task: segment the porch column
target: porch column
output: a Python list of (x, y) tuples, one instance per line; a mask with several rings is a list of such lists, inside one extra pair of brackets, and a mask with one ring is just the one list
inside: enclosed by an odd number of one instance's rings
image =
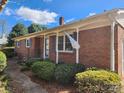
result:
[(45, 39), (46, 37), (44, 33), (44, 43), (43, 54), (43, 59), (45, 59)]
[(56, 64), (58, 64), (58, 33), (57, 31), (56, 38)]
[[(79, 49), (76, 49), (76, 62), (78, 65), (79, 61)], [(77, 36), (77, 43), (79, 43), (79, 30), (80, 29), (76, 28)]]

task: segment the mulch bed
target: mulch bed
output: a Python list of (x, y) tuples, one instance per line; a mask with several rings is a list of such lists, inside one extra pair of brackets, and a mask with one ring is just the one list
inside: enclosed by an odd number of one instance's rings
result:
[(31, 79), (32, 81), (37, 83), (41, 85), (41, 87), (42, 87), (47, 90), (48, 93), (77, 93), (76, 90), (76, 88), (72, 85), (73, 86), (69, 85), (67, 86), (61, 85), (55, 82), (48, 82), (40, 79), (34, 76), (31, 71), (24, 71), (24, 74), (28, 75)]

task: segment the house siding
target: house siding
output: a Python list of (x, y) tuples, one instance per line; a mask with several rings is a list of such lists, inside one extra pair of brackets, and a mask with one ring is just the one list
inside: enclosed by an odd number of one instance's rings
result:
[(80, 45), (79, 56), (80, 63), (84, 64), (87, 67), (96, 67), (101, 68), (110, 69), (110, 35), (111, 27), (109, 26), (105, 26), (107, 27), (103, 27), (92, 29), (81, 31), (79, 33), (79, 41)]
[[(115, 68), (116, 70), (119, 74), (120, 75), (122, 76), (122, 42), (124, 39), (124, 27), (123, 29), (120, 25), (116, 25), (115, 38)], [(124, 78), (124, 75), (123, 76)]]
[(56, 62), (56, 35), (52, 36), (50, 36), (49, 39), (49, 59), (53, 61), (54, 62)]
[(31, 46), (32, 47), (27, 48), (26, 45), (26, 41), (24, 40), (18, 41), (20, 42), (20, 46), (18, 47), (16, 47), (16, 51), (19, 58), (22, 59), (27, 58), (25, 59), (29, 58), (36, 57), (35, 53), (36, 54), (37, 47), (36, 46), (38, 45), (35, 45), (37, 40), (35, 39), (37, 38), (31, 38), (32, 43)]
[(58, 57), (59, 55), (59, 62), (62, 63), (60, 62), (64, 63), (62, 62), (67, 63), (76, 63), (76, 55), (75, 51), (73, 52), (59, 52)]

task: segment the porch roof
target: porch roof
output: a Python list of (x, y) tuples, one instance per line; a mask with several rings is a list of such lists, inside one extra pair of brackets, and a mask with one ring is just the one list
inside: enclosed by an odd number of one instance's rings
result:
[[(95, 28), (99, 26), (103, 26), (110, 25), (111, 23), (109, 18), (109, 14), (115, 15), (120, 11), (124, 11), (124, 9), (112, 9), (114, 10), (103, 12), (105, 13), (95, 15), (93, 16), (87, 17), (87, 18), (76, 21), (75, 22), (66, 24), (52, 28), (42, 31), (32, 33), (24, 35), (25, 36), (20, 36), (12, 39), (16, 41), (22, 40), (28, 38), (36, 37), (41, 36), (46, 34), (55, 33), (65, 30), (74, 29), (78, 28), (82, 30), (82, 28), (86, 30), (86, 29), (90, 29), (90, 26), (91, 28)], [(91, 26), (91, 24), (94, 24), (92, 27)]]

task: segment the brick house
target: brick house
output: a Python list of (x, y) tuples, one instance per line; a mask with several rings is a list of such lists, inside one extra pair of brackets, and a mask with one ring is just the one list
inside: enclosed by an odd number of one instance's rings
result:
[[(124, 15), (124, 10), (120, 9), (113, 9), (115, 10), (108, 11), (101, 14), (95, 15), (82, 20), (67, 24), (62, 24), (64, 23), (63, 18), (60, 18), (60, 26), (43, 31), (39, 32), (37, 32), (14, 38), (14, 39), (16, 43), (16, 51), (19, 57), (24, 58), (40, 58), (44, 59), (48, 58), (54, 62), (57, 63), (61, 62), (70, 63), (81, 63), (85, 65), (87, 67), (96, 67), (100, 68), (109, 69), (118, 72), (122, 77), (124, 74), (124, 29), (123, 25)], [(79, 49), (75, 49), (73, 48), (69, 38), (68, 37), (64, 32), (68, 33), (80, 46), (80, 48)]]

